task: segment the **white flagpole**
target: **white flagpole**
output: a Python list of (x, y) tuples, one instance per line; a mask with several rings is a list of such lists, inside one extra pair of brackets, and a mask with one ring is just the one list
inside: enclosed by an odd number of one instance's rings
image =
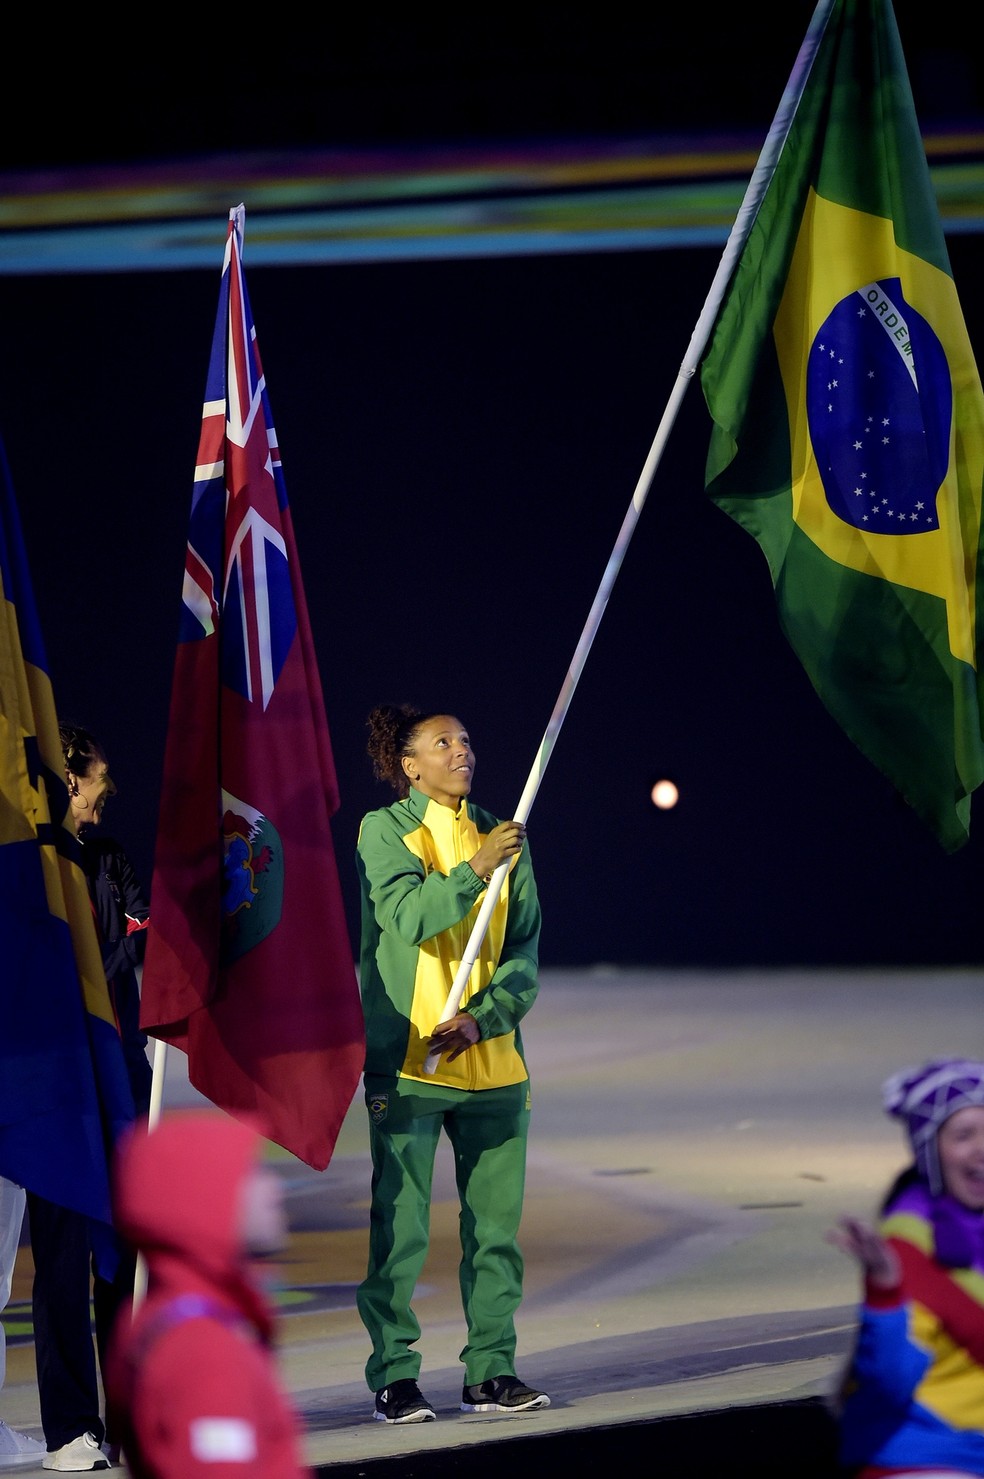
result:
[[(550, 758), (592, 644), (685, 393), (696, 372), (736, 262), (744, 246), (782, 152), (832, 10), (837, 0), (819, 0), (782, 98), (737, 215), (692, 337), (620, 530), (513, 819), (525, 823)], [(440, 1019), (444, 1023), (457, 1013), (467, 981), (477, 957), (510, 864), (504, 862), (494, 871)], [(431, 1053), (424, 1064), (427, 1072), (434, 1073), (441, 1054)]]
[(168, 1044), (164, 1040), (157, 1038), (154, 1043), (151, 1090), (148, 1117), (148, 1128), (152, 1130), (158, 1123), (161, 1115), (167, 1051)]
[[(159, 1122), (162, 1109), (167, 1050), (168, 1044), (160, 1039), (155, 1039), (152, 1072), (151, 1091), (148, 1118), (148, 1129), (153, 1130)], [(146, 1261), (143, 1254), (138, 1254), (136, 1261), (132, 1305), (132, 1311), (134, 1315), (146, 1295), (147, 1281)]]

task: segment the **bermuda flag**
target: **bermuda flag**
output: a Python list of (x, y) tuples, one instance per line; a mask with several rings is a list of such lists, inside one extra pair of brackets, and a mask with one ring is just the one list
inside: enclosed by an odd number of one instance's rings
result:
[(339, 805), (335, 769), (281, 465), (242, 265), (245, 212), (241, 204), (230, 215), (193, 492), (152, 885), (152, 905), (142, 982), (141, 1024), (149, 1034), (187, 1052), (190, 1083), (226, 1113), (261, 1116), (270, 1138), (316, 1169), (326, 1168), (363, 1068), (363, 1017), (333, 848), (331, 818)]

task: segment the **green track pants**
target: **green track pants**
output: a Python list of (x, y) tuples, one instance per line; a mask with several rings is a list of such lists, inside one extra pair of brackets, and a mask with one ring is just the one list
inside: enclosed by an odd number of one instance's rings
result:
[(452, 1143), (460, 1208), (461, 1255), (459, 1281), (468, 1339), (460, 1354), (467, 1384), (478, 1384), (492, 1377), (515, 1374), (515, 1311), (522, 1296), (523, 1262), (517, 1239), (523, 1204), (529, 1112), (529, 1083), (472, 1092), (409, 1080), (366, 1074), (365, 1081), (373, 1169), (368, 1273), (357, 1294), (358, 1309), (373, 1344), (365, 1375), (370, 1389), (376, 1392), (395, 1380), (419, 1377), (422, 1356), (412, 1348), (422, 1331), (410, 1303), (428, 1252), (433, 1168), (442, 1128)]

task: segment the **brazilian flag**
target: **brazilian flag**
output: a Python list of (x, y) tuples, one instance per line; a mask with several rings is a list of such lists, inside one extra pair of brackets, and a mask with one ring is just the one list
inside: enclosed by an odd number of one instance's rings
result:
[(984, 474), (984, 394), (955, 288), (890, 0), (822, 0), (800, 58), (808, 73), (786, 137), (718, 313), (701, 367), (702, 388), (714, 423), (705, 471), (708, 495), (758, 541), (769, 563), (782, 628), (829, 712), (951, 852), (968, 840), (971, 795), (984, 779), (979, 653), (981, 648), (981, 505)]

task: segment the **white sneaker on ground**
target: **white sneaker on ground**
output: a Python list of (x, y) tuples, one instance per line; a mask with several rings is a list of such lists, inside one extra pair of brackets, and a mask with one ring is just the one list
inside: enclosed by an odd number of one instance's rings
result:
[(54, 1451), (46, 1453), (42, 1461), (42, 1468), (62, 1472), (77, 1472), (110, 1469), (110, 1463), (93, 1434), (86, 1432)]
[(0, 1470), (28, 1464), (37, 1464), (42, 1460), (46, 1450), (44, 1443), (12, 1428), (0, 1419)]

